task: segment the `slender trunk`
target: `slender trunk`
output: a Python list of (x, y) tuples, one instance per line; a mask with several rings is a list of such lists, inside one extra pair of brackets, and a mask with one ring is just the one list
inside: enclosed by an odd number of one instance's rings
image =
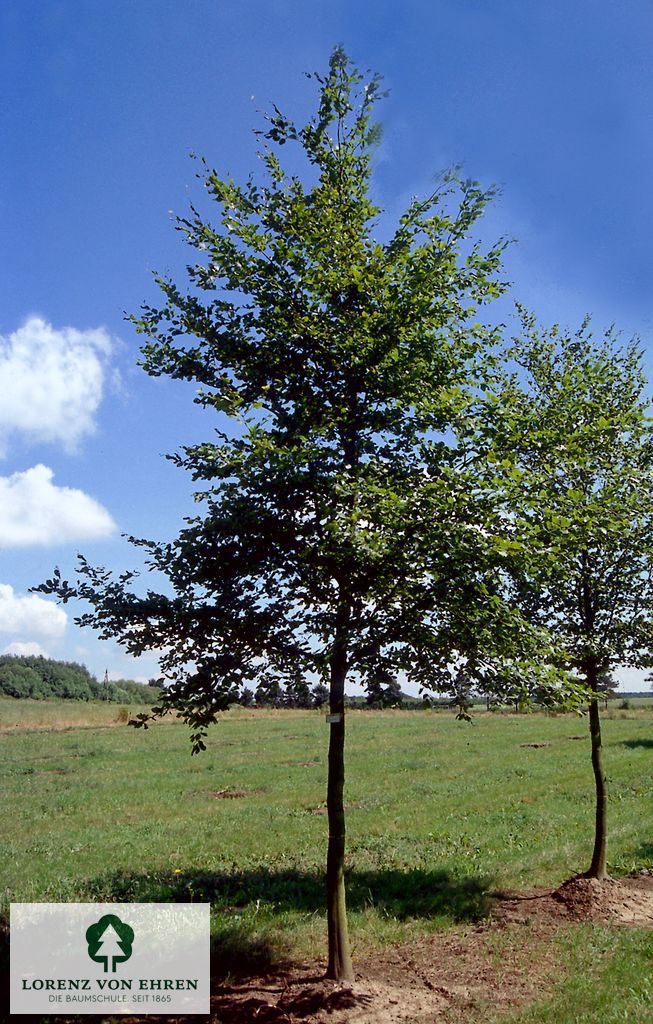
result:
[[(599, 705), (599, 668), (595, 657), (591, 654), (585, 659), (584, 670), (586, 683), (592, 694), (589, 706), (589, 718), (591, 745), (591, 757), (595, 783), (596, 802), (594, 847), (591, 864), (584, 877), (602, 880), (607, 877), (607, 780), (603, 766), (601, 732)], [(596, 596), (591, 562), (589, 552), (585, 549), (581, 553), (581, 563), (582, 567), (579, 610), (582, 624), (587, 640), (591, 641), (595, 636), (596, 618)]]
[(591, 757), (595, 783), (596, 803), (594, 847), (591, 864), (584, 877), (602, 880), (608, 877), (607, 870), (607, 807), (608, 799), (606, 774), (603, 766), (600, 716), (599, 712), (596, 668), (592, 667), (587, 673), (587, 682), (594, 694), (589, 706), (589, 719), (591, 743)]
[(347, 657), (345, 640), (337, 638), (330, 664), (330, 713), (338, 719), (330, 723), (328, 762), (327, 805), (329, 831), (326, 876), (327, 886), (328, 952), (327, 977), (338, 981), (353, 981), (353, 971), (350, 952), (346, 908), (344, 877), (345, 839), (345, 818), (343, 798), (344, 780), (344, 752), (345, 730), (344, 687), (347, 665)]

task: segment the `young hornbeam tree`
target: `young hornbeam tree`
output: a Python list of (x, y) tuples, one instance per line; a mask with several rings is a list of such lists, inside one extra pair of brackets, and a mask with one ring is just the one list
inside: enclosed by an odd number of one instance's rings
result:
[(507, 469), (503, 485), (511, 492), (515, 539), (527, 556), (520, 562), (524, 573), (518, 584), (518, 601), (526, 618), (549, 631), (567, 666), (594, 695), (589, 699), (589, 723), (596, 801), (594, 850), (586, 877), (601, 879), (607, 877), (607, 787), (602, 752), (599, 706), (609, 674), (620, 666), (646, 667), (651, 664), (653, 628), (653, 424), (640, 351), (634, 342), (621, 348), (611, 330), (600, 341), (592, 337), (588, 319), (575, 334), (539, 329), (533, 317), (520, 308), (522, 334), (509, 353), (517, 368), (505, 376), (502, 390), (490, 400), (502, 412), (487, 421), (497, 462)]
[[(40, 589), (88, 602), (79, 621), (122, 643), (130, 653), (158, 650), (167, 681), (158, 712), (179, 711), (192, 728), (193, 749), (202, 749), (205, 729), (244, 685), (263, 695), (295, 690), (307, 678), (329, 687), (327, 907), (329, 978), (352, 978), (345, 908), (345, 825), (344, 804), (345, 681), (397, 676), (426, 689), (450, 686), (452, 663), (470, 660), (489, 687), (515, 649), (532, 656), (539, 638), (501, 598), (505, 549), (495, 543), (496, 526), (503, 521), (491, 488), (476, 487), (477, 470), (461, 438), (470, 437), (469, 419), (495, 335), (477, 320), (479, 307), (500, 294), (501, 243), (485, 251), (467, 239), (490, 197), (474, 183), (447, 176), (428, 198), (413, 201), (391, 231), (369, 194), (372, 156), (380, 134), (371, 114), (380, 90), (377, 76), (366, 82), (340, 49), (334, 50), (326, 76), (310, 75), (320, 88), (317, 114), (298, 127), (275, 107), (261, 136), (262, 174), (239, 185), (202, 163), (202, 178), (214, 211), (214, 222), (195, 208), (177, 227), (197, 255), (185, 289), (165, 278), (156, 279), (164, 297), (161, 308), (145, 307), (136, 327), (146, 338), (142, 363), (149, 375), (166, 375), (200, 385), (195, 401), (230, 426), (205, 443), (183, 448), (172, 460), (199, 481), (198, 512), (168, 544), (130, 538), (146, 552), (146, 564), (169, 580), (167, 593), (138, 593), (130, 573), (117, 579), (81, 558), (77, 580), (69, 585), (58, 573)], [(283, 169), (277, 150), (293, 143), (306, 162), (302, 177)]]

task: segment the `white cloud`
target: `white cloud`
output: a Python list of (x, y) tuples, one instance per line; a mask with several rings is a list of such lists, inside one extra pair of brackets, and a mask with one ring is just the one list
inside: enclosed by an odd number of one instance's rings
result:
[(116, 682), (125, 679), (141, 683), (147, 683), (151, 677), (135, 674), (128, 670), (129, 674), (125, 674), (125, 672), (114, 670), (108, 670), (109, 682)]
[(49, 657), (48, 652), (39, 644), (35, 642), (28, 642), (16, 641), (9, 644), (1, 653), (8, 655), (27, 656), (38, 656)]
[(36, 634), (40, 636), (61, 637), (65, 632), (67, 621), (66, 612), (53, 601), (34, 595), (17, 595), (9, 584), (0, 584), (0, 633), (24, 635)]
[(106, 537), (114, 531), (116, 525), (104, 507), (80, 490), (53, 485), (53, 471), (48, 467), (40, 464), (22, 472), (0, 478), (0, 548), (12, 548), (31, 545), (48, 545)]
[(68, 451), (73, 451), (82, 437), (93, 432), (95, 428), (94, 418), (102, 398), (106, 363), (112, 348), (111, 338), (103, 328), (81, 331), (68, 327), (57, 329), (38, 317), (32, 317), (18, 330), (7, 336), (0, 335), (0, 455), (5, 455), (9, 438), (15, 433), (32, 442), (61, 442)]

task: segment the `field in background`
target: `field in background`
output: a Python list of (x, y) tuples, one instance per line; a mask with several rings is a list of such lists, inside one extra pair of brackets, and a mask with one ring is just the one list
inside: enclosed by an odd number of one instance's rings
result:
[[(323, 867), (326, 840), (325, 791), (327, 727), (320, 712), (233, 710), (211, 731), (207, 752), (191, 758), (187, 728), (176, 721), (140, 731), (116, 723), (118, 705), (0, 701), (0, 785), (4, 826), (0, 846), (2, 913), (13, 900), (212, 900), (214, 941), (224, 970), (236, 973), (243, 965), (263, 967), (288, 957), (322, 958), (324, 952)], [(348, 894), (355, 957), (444, 928), (465, 927), (487, 915), (491, 891), (552, 887), (586, 867), (590, 859), (594, 808), (586, 718), (478, 713), (471, 726), (443, 712), (357, 711), (348, 714), (346, 801), (348, 805)], [(615, 876), (653, 865), (653, 706), (618, 711), (618, 700), (604, 716), (605, 761), (610, 782), (610, 868)], [(633, 934), (614, 928), (604, 952), (612, 961), (637, 963)], [(565, 954), (570, 963), (599, 940), (594, 930), (574, 954)], [(599, 977), (600, 956), (592, 954), (586, 969)]]
[(647, 709), (653, 711), (653, 695), (638, 695), (633, 697), (623, 697), (619, 696), (609, 702), (608, 709), (612, 710), (621, 708), (622, 704), (627, 703), (633, 708)]
[[(43, 700), (17, 699), (0, 695), (0, 733), (24, 729), (55, 729), (78, 728), (124, 724), (123, 706), (128, 708), (130, 716), (149, 709), (147, 705), (126, 704), (110, 701), (78, 701), (67, 699), (53, 699)], [(625, 711), (648, 710), (653, 714), (653, 695), (624, 698), (619, 697), (609, 702), (607, 708), (602, 710), (602, 716), (609, 719), (623, 717)], [(253, 715), (251, 709), (234, 708), (229, 714), (234, 718)], [(474, 704), (473, 713), (479, 719), (486, 713), (485, 702)], [(265, 709), (256, 711), (256, 716), (284, 715), (288, 712)], [(432, 713), (449, 718), (452, 712), (447, 708), (437, 708)], [(163, 720), (163, 724), (174, 723), (174, 718), (170, 716)], [(513, 710), (508, 706), (506, 714)], [(352, 710), (350, 716), (358, 713)], [(621, 706), (627, 703), (628, 709)], [(498, 712), (491, 712), (494, 717)]]
[[(57, 730), (75, 728), (92, 728), (125, 724), (125, 713), (121, 704), (110, 701), (78, 701), (66, 699), (32, 700), (0, 696), (0, 733), (27, 730)], [(150, 710), (146, 705), (128, 705), (129, 716), (133, 716), (139, 712)]]

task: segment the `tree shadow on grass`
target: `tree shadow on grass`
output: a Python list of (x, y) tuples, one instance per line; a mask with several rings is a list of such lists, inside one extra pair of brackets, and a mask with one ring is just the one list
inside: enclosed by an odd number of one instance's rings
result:
[[(210, 902), (217, 913), (211, 944), (211, 973), (213, 986), (220, 986), (219, 1019), (226, 1024), (273, 1024), (277, 1021), (287, 1021), (286, 1010), (262, 1001), (258, 984), (250, 999), (242, 1001), (244, 980), (278, 975), (293, 968), (276, 915), (296, 911), (302, 914), (324, 913), (325, 885), (321, 871), (278, 870), (262, 867), (248, 870), (218, 873), (197, 872), (112, 872), (84, 883), (79, 899), (96, 902)], [(347, 908), (354, 912), (371, 908), (399, 920), (441, 918), (452, 923), (477, 921), (487, 916), (491, 908), (490, 879), (477, 876), (456, 877), (443, 870), (353, 870), (347, 874)], [(296, 996), (307, 1003), (287, 1008), (297, 1015), (310, 1015), (318, 1004), (334, 1012), (348, 1009), (337, 1000), (358, 999), (355, 995), (326, 991), (314, 986)], [(8, 935), (0, 931), (0, 1015), (8, 1010)], [(230, 999), (228, 983), (231, 978), (238, 986), (239, 993)], [(88, 1024), (105, 1018), (83, 1017)], [(306, 978), (306, 984), (319, 982), (319, 978)], [(22, 1017), (26, 1024), (33, 1018)]]
[[(189, 871), (182, 873), (111, 873), (88, 882), (84, 888), (84, 898), (95, 901), (125, 902), (210, 902), (218, 916), (218, 926), (212, 938), (212, 972), (214, 977), (247, 977), (278, 969), (288, 962), (283, 949), (283, 937), (275, 921), (275, 915), (294, 911), (304, 914), (323, 913), (325, 904), (324, 875), (318, 871), (274, 870), (263, 866), (250, 870), (216, 873)], [(443, 870), (389, 869), (350, 871), (346, 880), (348, 909), (353, 912), (374, 908), (384, 915), (403, 921), (418, 918), (442, 918), (453, 923), (477, 921), (487, 916), (491, 908), (490, 879), (473, 876), (458, 878)]]
[(619, 745), (621, 745), (630, 749), (635, 749), (640, 747), (653, 749), (653, 739), (641, 737), (643, 738), (633, 739), (620, 741)]
[[(323, 910), (325, 901), (325, 883), (322, 871), (275, 870), (262, 866), (254, 869), (215, 873), (188, 870), (182, 873), (153, 872), (149, 873), (110, 873), (85, 883), (84, 890), (93, 900), (160, 902), (210, 902), (227, 913), (237, 913), (250, 905), (264, 904), (280, 911), (314, 912)], [(374, 906), (399, 919), (444, 916), (456, 922), (478, 920), (487, 915), (490, 906), (489, 887), (492, 879), (476, 876), (456, 877), (444, 870), (402, 869), (389, 868), (377, 870), (352, 870), (346, 874), (347, 900), (349, 910), (357, 911)]]

